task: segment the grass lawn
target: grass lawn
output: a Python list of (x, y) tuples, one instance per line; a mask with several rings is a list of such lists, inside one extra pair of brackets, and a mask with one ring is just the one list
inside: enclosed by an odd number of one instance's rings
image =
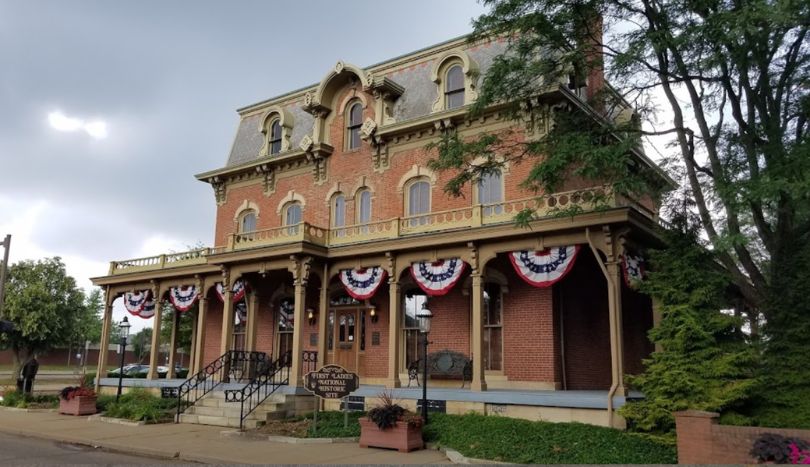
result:
[(677, 463), (676, 449), (673, 441), (661, 440), (608, 428), (576, 423), (535, 422), (502, 417), (471, 414), (461, 416), (440, 414), (431, 414), (430, 422), (423, 430), (425, 440), (455, 449), (468, 457), (516, 463), (559, 464), (622, 464)]

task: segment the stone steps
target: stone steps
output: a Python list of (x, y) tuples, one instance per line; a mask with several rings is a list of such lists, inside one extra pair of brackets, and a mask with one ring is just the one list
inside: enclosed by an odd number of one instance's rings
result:
[[(212, 391), (179, 416), (179, 422), (184, 423), (211, 425), (229, 427), (238, 427), (241, 414), (241, 404), (237, 402), (225, 402), (225, 391)], [(244, 422), (244, 428), (254, 428), (264, 423), (269, 419), (275, 419), (286, 418), (289, 413), (289, 403), (285, 394), (272, 394), (270, 397), (252, 411), (246, 418)]]

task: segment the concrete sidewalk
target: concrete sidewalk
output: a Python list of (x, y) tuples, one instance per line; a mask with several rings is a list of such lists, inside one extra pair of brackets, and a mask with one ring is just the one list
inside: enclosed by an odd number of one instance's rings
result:
[(451, 463), (443, 453), (432, 450), (422, 450), (406, 454), (382, 449), (361, 448), (355, 443), (315, 444), (292, 444), (250, 439), (246, 437), (227, 437), (220, 435), (224, 428), (208, 426), (184, 424), (165, 424), (134, 426), (115, 424), (79, 417), (61, 415), (54, 412), (26, 412), (0, 409), (0, 432), (99, 447), (120, 452), (164, 458), (172, 458), (203, 463), (288, 464), (443, 464)]

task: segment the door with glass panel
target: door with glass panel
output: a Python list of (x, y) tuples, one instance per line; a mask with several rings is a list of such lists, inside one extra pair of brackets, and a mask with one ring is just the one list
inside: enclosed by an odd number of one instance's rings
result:
[(360, 344), (360, 321), (359, 310), (354, 309), (333, 310), (334, 316), (333, 338), (334, 348), (334, 362), (352, 372), (356, 372), (358, 368), (358, 353)]

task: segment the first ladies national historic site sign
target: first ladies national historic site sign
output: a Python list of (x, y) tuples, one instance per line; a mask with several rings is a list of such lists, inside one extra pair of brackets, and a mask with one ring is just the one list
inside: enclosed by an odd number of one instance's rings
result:
[(341, 399), (357, 389), (359, 385), (359, 378), (357, 374), (349, 372), (341, 366), (335, 365), (327, 365), (315, 371), (307, 374), (304, 381), (306, 389), (318, 396), (327, 399)]

